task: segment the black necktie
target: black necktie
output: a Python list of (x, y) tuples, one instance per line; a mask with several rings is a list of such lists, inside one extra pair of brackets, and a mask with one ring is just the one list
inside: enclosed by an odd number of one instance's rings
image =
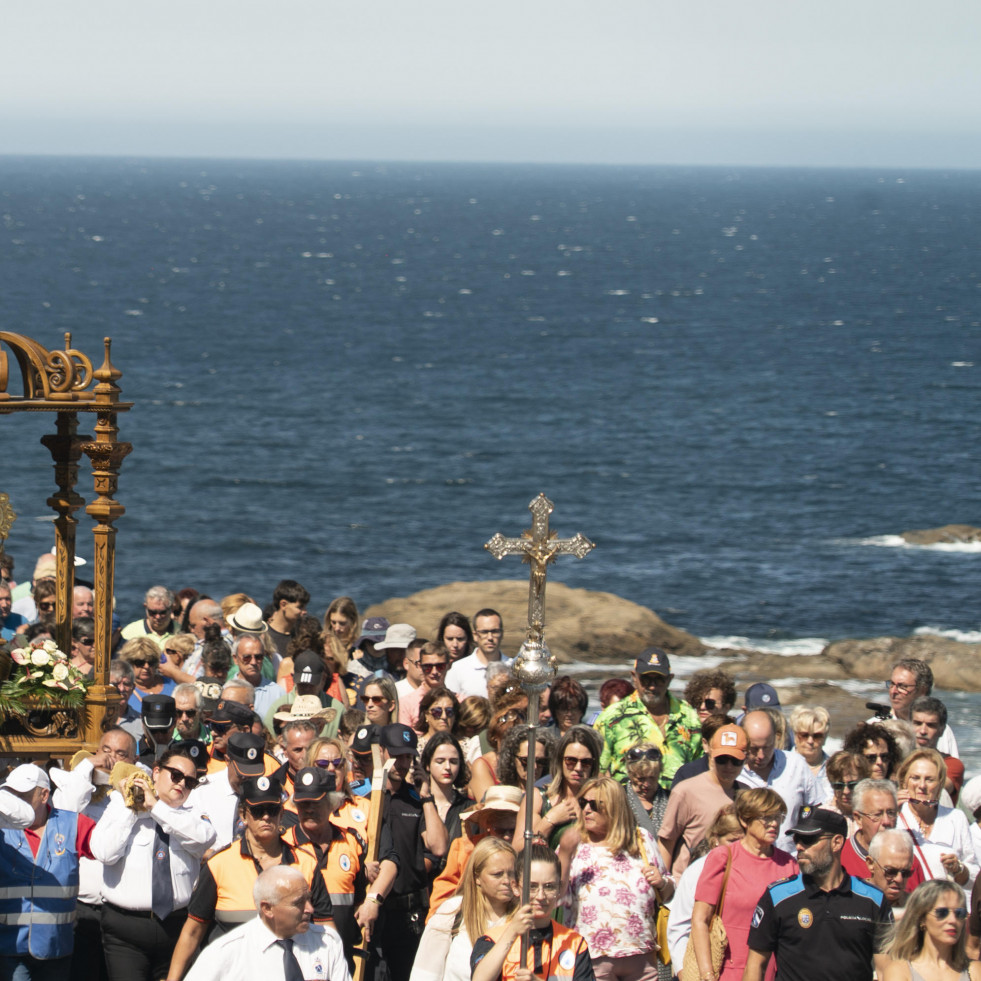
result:
[(151, 876), (151, 909), (162, 921), (174, 910), (174, 899), (171, 875), (169, 835), (154, 821), (154, 847)]
[(283, 957), (284, 977), (285, 981), (304, 981), (304, 976), (298, 962), (293, 950), (293, 943), (292, 939), (280, 939), (276, 943), (283, 948)]

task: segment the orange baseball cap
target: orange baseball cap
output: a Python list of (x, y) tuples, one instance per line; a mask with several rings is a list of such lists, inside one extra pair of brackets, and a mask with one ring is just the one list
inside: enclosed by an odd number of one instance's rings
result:
[(710, 754), (713, 758), (722, 755), (730, 755), (742, 760), (746, 758), (749, 742), (746, 733), (739, 725), (729, 724), (718, 729), (713, 736), (710, 745)]

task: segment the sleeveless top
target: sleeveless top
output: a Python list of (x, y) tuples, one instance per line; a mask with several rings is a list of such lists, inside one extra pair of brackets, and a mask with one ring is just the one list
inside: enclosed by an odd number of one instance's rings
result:
[[(911, 973), (911, 981), (926, 981), (913, 966), (911, 962), (907, 962)], [(964, 970), (958, 977), (958, 981), (971, 981), (969, 970)]]

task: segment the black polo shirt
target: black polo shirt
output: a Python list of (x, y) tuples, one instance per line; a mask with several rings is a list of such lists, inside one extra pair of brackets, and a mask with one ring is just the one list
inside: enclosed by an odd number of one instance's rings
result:
[(383, 829), (389, 834), (398, 858), (399, 871), (390, 895), (403, 896), (419, 893), (427, 888), (427, 879), (425, 861), (425, 847), (421, 836), (425, 828), (423, 808), (418, 794), (410, 785), (403, 783), (395, 793), (386, 790), (383, 817)]
[(839, 978), (851, 981), (871, 981), (873, 974), (873, 954), (878, 951), (885, 926), (893, 922), (892, 911), (882, 892), (870, 883), (846, 874), (837, 889), (825, 892), (808, 876), (799, 874), (770, 885), (761, 898), (753, 917), (747, 944), (752, 950), (776, 955), (777, 975), (784, 981), (825, 981), (829, 978)]

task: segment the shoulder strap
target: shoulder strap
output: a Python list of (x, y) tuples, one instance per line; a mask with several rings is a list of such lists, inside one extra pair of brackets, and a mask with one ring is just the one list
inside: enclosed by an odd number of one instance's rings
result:
[(716, 915), (721, 915), (728, 881), (730, 874), (734, 856), (733, 849), (738, 845), (738, 841), (729, 846), (727, 863), (719, 899), (716, 905), (715, 912)]

